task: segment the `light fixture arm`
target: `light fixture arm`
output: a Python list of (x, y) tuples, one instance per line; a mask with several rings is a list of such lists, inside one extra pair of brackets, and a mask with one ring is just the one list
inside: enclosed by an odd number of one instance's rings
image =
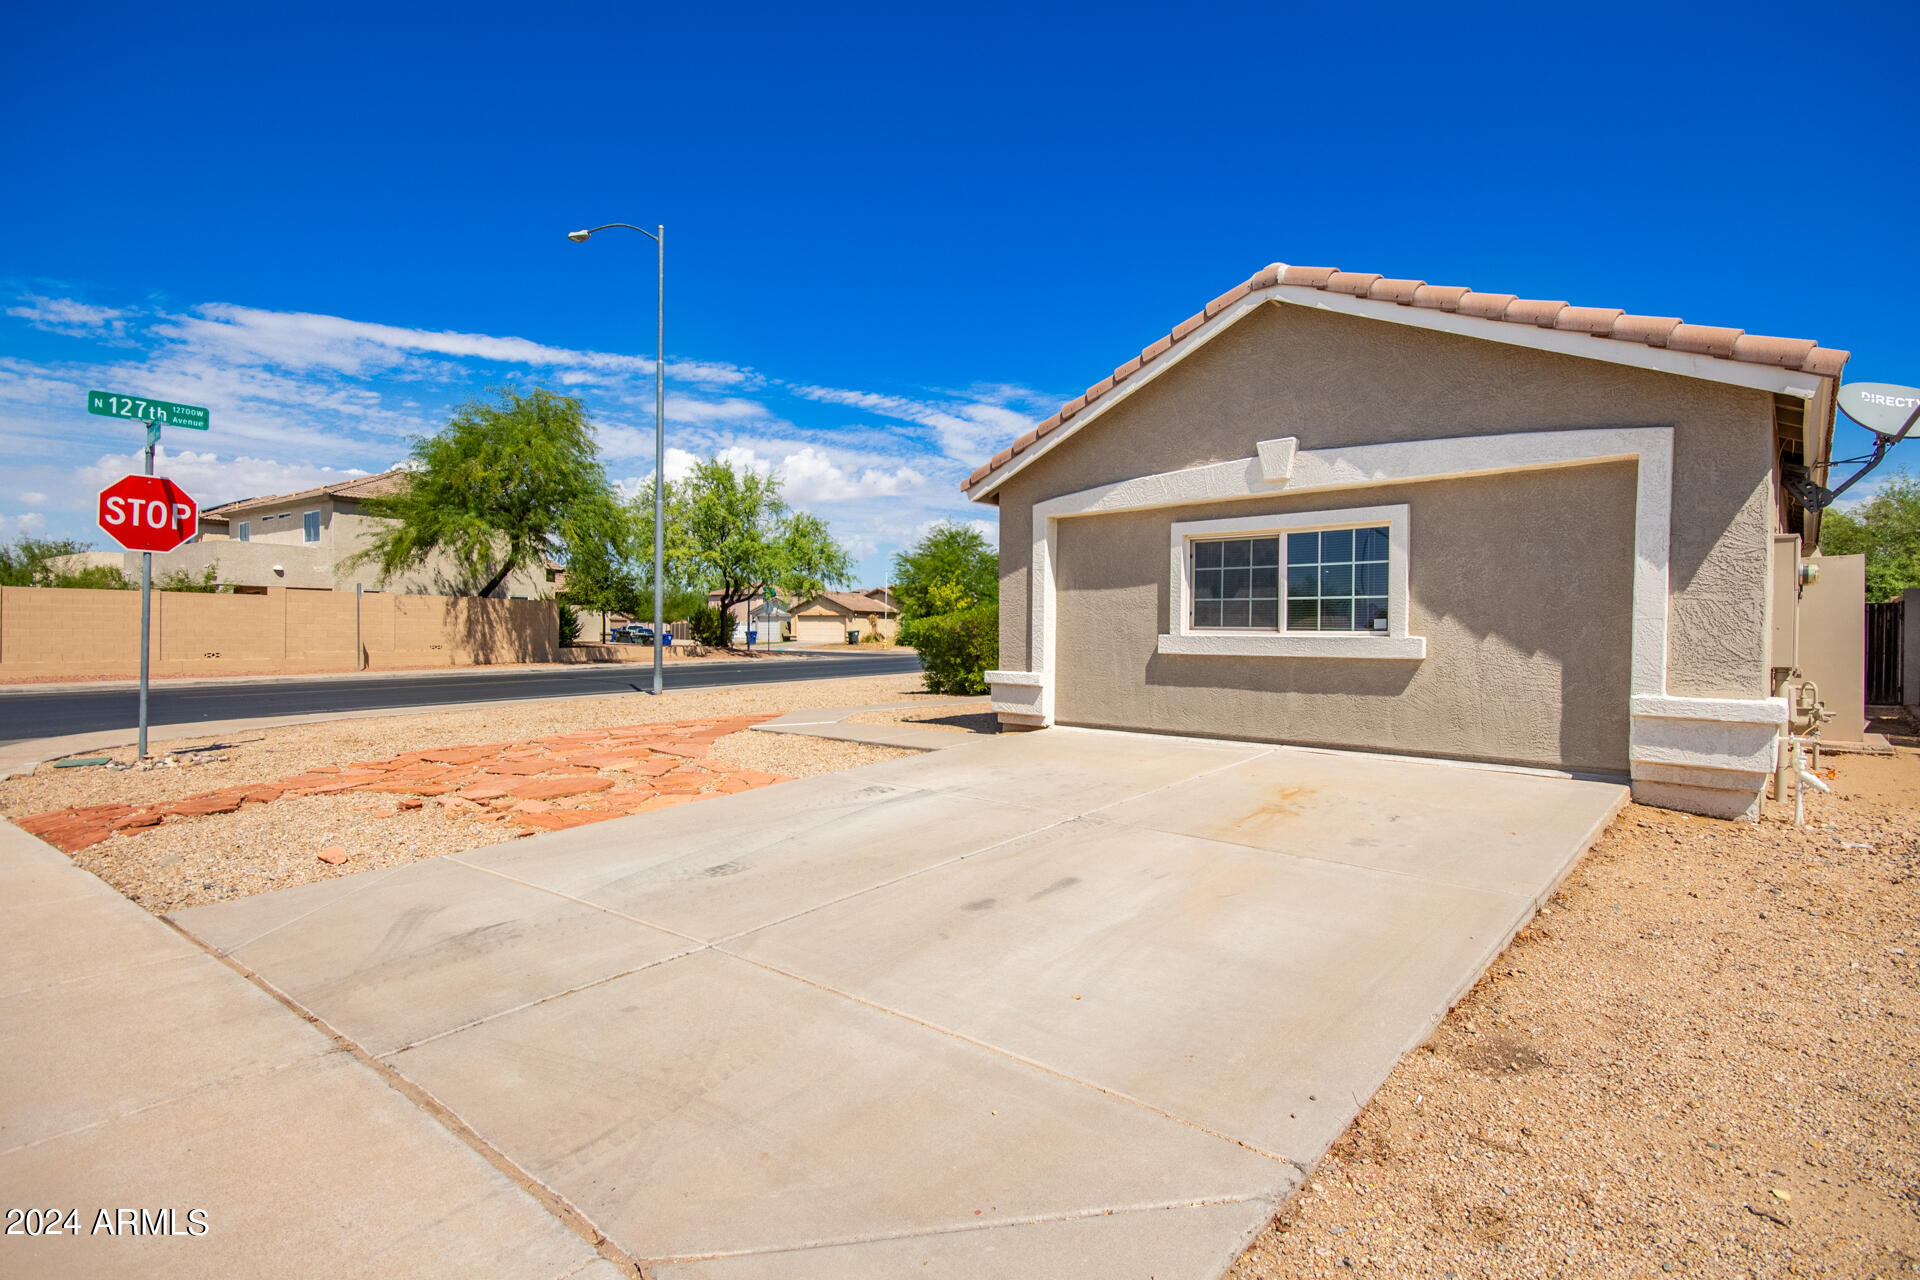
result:
[(618, 222), (568, 233), (568, 239), (583, 244), (596, 232), (616, 228), (634, 230), (655, 240), (657, 248), (657, 335), (655, 372), (656, 392), (656, 440), (654, 482), (654, 558), (653, 669), (652, 694), (663, 694), (664, 632), (664, 533), (665, 511), (664, 440), (664, 271), (665, 257), (663, 224), (651, 231), (634, 224)]

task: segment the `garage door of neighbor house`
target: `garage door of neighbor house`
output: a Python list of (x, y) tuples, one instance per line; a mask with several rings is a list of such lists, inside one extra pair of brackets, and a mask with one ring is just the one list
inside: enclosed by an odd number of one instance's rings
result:
[(837, 618), (802, 617), (795, 619), (796, 639), (800, 643), (823, 644), (845, 644), (847, 626), (844, 620)]

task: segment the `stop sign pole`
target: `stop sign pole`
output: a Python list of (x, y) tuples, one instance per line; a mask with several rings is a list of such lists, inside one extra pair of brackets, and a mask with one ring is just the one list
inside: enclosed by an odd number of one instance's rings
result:
[[(152, 551), (144, 551), (142, 557), (140, 647), (140, 675), (139, 679), (137, 761), (145, 761), (148, 754), (150, 634), (151, 608), (151, 573)], [(153, 476), (156, 450), (161, 428), (159, 422), (148, 422), (144, 455), (144, 475)]]
[[(143, 486), (141, 498), (115, 493), (125, 480), (101, 494), (101, 526), (124, 546), (142, 549), (139, 704), (137, 757), (143, 761), (148, 755), (148, 710), (150, 671), (152, 556), (154, 546), (163, 551), (174, 549), (192, 533), (184, 524), (190, 519), (197, 530), (197, 510), (191, 500), (163, 480), (168, 490), (166, 501), (152, 501), (151, 485)], [(211, 419), (205, 408), (99, 391), (88, 391), (88, 412), (145, 423), (144, 477), (153, 478), (156, 449), (163, 424), (207, 430)], [(160, 507), (168, 534), (154, 538), (153, 508)], [(115, 526), (126, 523), (142, 533), (130, 534)]]

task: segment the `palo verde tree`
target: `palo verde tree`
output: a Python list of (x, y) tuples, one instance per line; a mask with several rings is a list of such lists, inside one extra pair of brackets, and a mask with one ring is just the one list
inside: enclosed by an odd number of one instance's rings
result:
[(982, 604), (998, 603), (998, 554), (976, 528), (944, 521), (932, 527), (916, 544), (896, 556), (894, 563), (894, 590), (900, 603), (903, 622), (910, 623), (922, 618), (947, 615)]
[(455, 589), (476, 596), (492, 595), (516, 569), (540, 568), (546, 555), (563, 549), (570, 521), (578, 522), (582, 505), (606, 501), (607, 487), (589, 418), (578, 400), (537, 388), (527, 395), (503, 390), (493, 402), (473, 401), (459, 408), (442, 431), (413, 441), (408, 485), (395, 493), (366, 502), (368, 512), (391, 520), (353, 561), (376, 566), (382, 582), (443, 555), (461, 577)]
[(822, 522), (808, 513), (794, 513), (780, 496), (781, 476), (733, 466), (717, 457), (698, 463), (690, 476), (675, 489), (669, 525), (669, 543), (677, 552), (676, 565), (688, 581), (703, 583), (719, 594), (718, 609), (724, 617), (737, 604), (757, 597), (769, 583), (786, 590), (818, 591), (830, 585), (845, 585), (851, 578), (851, 559)]
[[(637, 550), (634, 526), (609, 492), (581, 500), (568, 514), (561, 533), (568, 582), (560, 598), (571, 607), (599, 613), (603, 638), (609, 611), (638, 615), (642, 610), (640, 582), (635, 561)], [(648, 568), (650, 577), (652, 547), (648, 546)]]

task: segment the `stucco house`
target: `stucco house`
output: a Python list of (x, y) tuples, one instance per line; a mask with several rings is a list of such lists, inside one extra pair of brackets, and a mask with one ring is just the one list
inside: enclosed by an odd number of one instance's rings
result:
[[(375, 567), (347, 563), (386, 520), (365, 510), (365, 499), (391, 494), (406, 483), (406, 471), (397, 469), (292, 493), (242, 498), (203, 509), (198, 537), (177, 550), (155, 558), (155, 574), (184, 570), (197, 577), (211, 563), (220, 582), (242, 590), (275, 587), (352, 590), (355, 585), (408, 594), (456, 594), (452, 563), (434, 564), (395, 577), (381, 588)], [(549, 598), (565, 588), (564, 568), (550, 559), (540, 570), (514, 572), (495, 595), (528, 599)], [(90, 553), (90, 559), (120, 564), (128, 577), (137, 580), (140, 568), (138, 553)]]
[(1845, 352), (1731, 329), (1367, 274), (1275, 264), (1221, 295), (973, 472), (962, 487), (973, 500), (998, 507), (1001, 551), (1001, 668), (987, 675), (1002, 723), (1023, 728), (1061, 724), (1298, 743), (1539, 767), (1630, 779), (1641, 801), (1725, 817), (1755, 814), (1788, 716), (1793, 664), (1778, 635), (1797, 607), (1799, 551), (1817, 545), (1818, 519), (1792, 496), (1798, 475), (1824, 479)]
[(890, 602), (873, 598), (863, 593), (823, 592), (795, 605), (793, 609), (795, 639), (800, 643), (841, 645), (846, 643), (849, 632), (863, 637), (876, 633), (890, 640), (898, 634), (898, 617)]

